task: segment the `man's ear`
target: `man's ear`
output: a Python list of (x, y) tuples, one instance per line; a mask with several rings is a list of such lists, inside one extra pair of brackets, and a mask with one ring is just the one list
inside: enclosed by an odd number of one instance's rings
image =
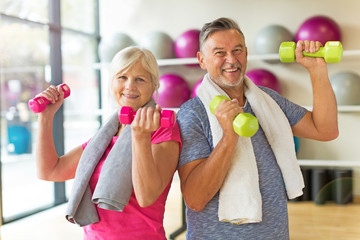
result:
[(198, 61), (200, 66), (203, 70), (207, 70), (206, 65), (205, 63), (203, 54), (199, 51), (198, 50), (197, 55)]

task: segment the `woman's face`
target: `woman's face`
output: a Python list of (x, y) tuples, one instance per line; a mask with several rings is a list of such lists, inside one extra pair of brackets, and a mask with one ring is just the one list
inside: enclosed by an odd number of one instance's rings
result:
[(129, 106), (136, 110), (144, 105), (149, 101), (153, 94), (154, 90), (152, 81), (150, 73), (145, 70), (141, 64), (139, 60), (127, 71), (119, 72), (113, 80), (112, 85), (112, 90), (116, 101), (120, 107), (125, 106)]

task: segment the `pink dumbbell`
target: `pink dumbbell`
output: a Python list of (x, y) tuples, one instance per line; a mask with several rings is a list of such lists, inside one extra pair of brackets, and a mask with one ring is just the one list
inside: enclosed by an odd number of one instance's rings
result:
[[(173, 126), (175, 124), (176, 118), (175, 112), (171, 110), (163, 110), (161, 111), (160, 120), (160, 126), (163, 127), (169, 128)], [(120, 109), (119, 118), (119, 120), (121, 124), (131, 124), (136, 114), (136, 110), (135, 112), (131, 107), (125, 106)]]
[[(46, 107), (46, 105), (50, 103), (50, 101), (44, 97), (40, 96), (29, 100), (28, 105), (31, 111), (35, 112), (33, 113), (38, 113), (44, 111)], [(64, 92), (64, 98), (67, 98), (70, 94), (70, 89), (66, 84), (62, 84), (57, 86), (61, 87)]]

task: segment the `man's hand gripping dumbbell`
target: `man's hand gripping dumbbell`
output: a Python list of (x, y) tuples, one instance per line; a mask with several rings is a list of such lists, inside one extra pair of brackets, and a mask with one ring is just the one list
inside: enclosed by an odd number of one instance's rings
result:
[[(330, 41), (326, 43), (324, 47), (320, 47), (319, 51), (312, 53), (308, 53), (310, 52), (303, 51), (303, 56), (312, 57), (322, 57), (328, 63), (337, 63), (341, 61), (343, 54), (343, 49), (342, 44), (338, 41)], [(295, 52), (296, 46), (295, 42), (283, 42), (280, 47), (279, 50), (279, 54), (281, 62), (294, 62), (296, 57), (295, 56)]]
[[(247, 113), (239, 113), (235, 118), (233, 121), (233, 128), (236, 133), (240, 136), (245, 137), (252, 137), (257, 131), (259, 127), (257, 118), (252, 115), (253, 114)], [(219, 105), (221, 101), (226, 100), (230, 101), (231, 100), (227, 97), (222, 95), (218, 95), (213, 98), (209, 105), (210, 106), (210, 110), (214, 115), (216, 109)]]

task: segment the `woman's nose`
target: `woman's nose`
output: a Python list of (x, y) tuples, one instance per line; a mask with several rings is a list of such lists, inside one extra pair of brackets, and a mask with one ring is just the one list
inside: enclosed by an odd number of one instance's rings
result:
[(125, 84), (125, 86), (127, 89), (131, 89), (135, 88), (135, 81), (133, 79), (129, 78), (128, 78)]

